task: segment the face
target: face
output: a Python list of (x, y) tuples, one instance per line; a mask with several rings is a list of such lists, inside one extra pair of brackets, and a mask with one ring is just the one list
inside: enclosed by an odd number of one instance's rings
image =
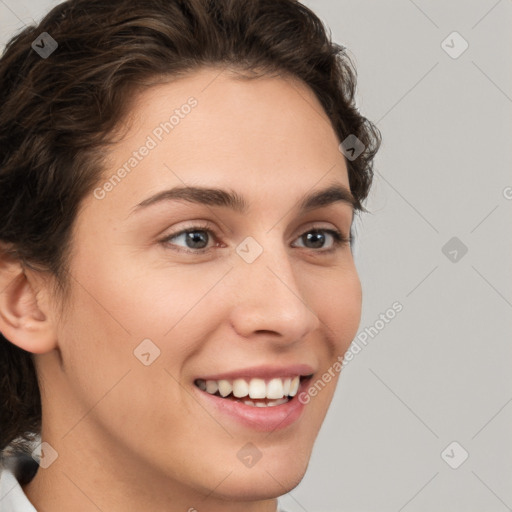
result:
[[(45, 382), (43, 430), (70, 459), (73, 453), (87, 454), (85, 470), (108, 479), (122, 475), (145, 482), (149, 489), (187, 489), (189, 493), (209, 494), (209, 499), (263, 499), (278, 496), (295, 487), (304, 475), (314, 441), (329, 406), (339, 374), (338, 362), (357, 332), (361, 310), (361, 290), (349, 243), (336, 240), (349, 237), (354, 211), (343, 190), (321, 196), (304, 208), (305, 199), (331, 187), (349, 190), (347, 167), (331, 125), (315, 95), (303, 84), (279, 77), (242, 81), (217, 70), (204, 70), (174, 82), (151, 87), (136, 97), (125, 137), (110, 150), (104, 178), (82, 204), (73, 229), (71, 267), (71, 292), (66, 315), (60, 318), (57, 329), (59, 359), (48, 353), (37, 364)], [(308, 391), (319, 378), (323, 383), (311, 397)]]

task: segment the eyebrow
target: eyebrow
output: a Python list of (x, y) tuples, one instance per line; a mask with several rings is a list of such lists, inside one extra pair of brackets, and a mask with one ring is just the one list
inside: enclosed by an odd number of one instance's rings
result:
[[(139, 211), (157, 203), (175, 200), (182, 200), (193, 203), (210, 206), (221, 207), (227, 207), (238, 213), (244, 214), (248, 213), (249, 205), (245, 198), (233, 190), (198, 186), (180, 186), (159, 192), (142, 201), (133, 208), (131, 213)], [(312, 210), (316, 209), (340, 202), (350, 205), (354, 211), (357, 205), (355, 198), (347, 187), (341, 184), (332, 184), (326, 188), (308, 193), (303, 196), (298, 203), (299, 214), (307, 213)]]

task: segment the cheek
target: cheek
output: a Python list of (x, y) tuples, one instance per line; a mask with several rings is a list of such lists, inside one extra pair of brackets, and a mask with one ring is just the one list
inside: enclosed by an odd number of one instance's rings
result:
[[(123, 336), (133, 345), (147, 338), (156, 340), (167, 339), (183, 329), (183, 325), (197, 325), (197, 318), (203, 307), (204, 298), (209, 295), (229, 269), (229, 265), (219, 265), (200, 268), (202, 265), (165, 264), (160, 261), (145, 261), (135, 257), (129, 257), (121, 252), (109, 256), (109, 260), (102, 258), (93, 270), (89, 267), (77, 265), (76, 273), (85, 284), (88, 292), (81, 297), (84, 315), (100, 329)], [(84, 255), (84, 261), (98, 261), (91, 255)]]
[[(165, 296), (155, 299), (154, 291), (148, 283), (136, 294), (137, 282), (129, 279), (114, 286), (114, 280), (98, 279), (99, 273), (89, 281), (87, 291), (79, 286), (74, 290), (73, 299), (74, 308), (67, 316), (58, 334), (65, 368), (64, 378), (72, 401), (76, 407), (70, 415), (70, 426), (79, 421), (74, 437), (86, 432), (91, 423), (100, 425), (103, 431), (112, 433), (122, 444), (131, 445), (140, 437), (140, 432), (152, 432), (167, 443), (172, 444), (172, 439), (187, 436), (183, 419), (190, 407), (179, 383), (182, 366), (194, 349), (190, 341), (202, 337), (193, 333), (193, 320), (184, 315), (189, 302), (197, 302), (196, 294), (190, 292), (185, 299), (173, 306), (173, 297)], [(150, 352), (151, 363), (147, 366), (142, 362), (144, 358), (138, 347), (146, 339), (153, 340), (144, 346), (144, 352)], [(160, 334), (170, 329), (179, 322), (166, 338)], [(173, 288), (161, 283), (168, 291)], [(176, 291), (178, 298), (183, 296)]]
[(64, 365), (65, 377), (79, 396), (87, 396), (94, 402), (112, 385), (130, 369), (133, 357), (132, 337), (127, 324), (113, 305), (93, 286), (93, 281), (83, 281), (75, 287), (71, 301), (73, 305), (62, 320), (57, 335)]
[(362, 292), (360, 280), (354, 266), (352, 266), (334, 273), (327, 279), (323, 279), (321, 287), (318, 281), (311, 283), (311, 299), (314, 305), (313, 307), (322, 322), (327, 339), (330, 340), (331, 348), (334, 352), (331, 356), (335, 358), (344, 353), (357, 333), (361, 317), (362, 297)]
[[(226, 273), (226, 268), (216, 268), (204, 273), (193, 267), (169, 268), (164, 271), (146, 270), (140, 267), (122, 268), (104, 260), (98, 265), (86, 267), (75, 266), (73, 275), (76, 281), (70, 301), (74, 306), (64, 320), (58, 335), (66, 368), (66, 382), (83, 411), (77, 412), (77, 418), (94, 408), (93, 416), (109, 430), (122, 428), (129, 437), (128, 419), (137, 410), (137, 415), (149, 421), (141, 420), (148, 428), (166, 418), (165, 425), (174, 424), (174, 432), (166, 431), (166, 435), (184, 435), (179, 431), (181, 423), (179, 411), (187, 411), (190, 406), (178, 383), (184, 378), (183, 371), (208, 338), (210, 330), (221, 318), (219, 297), (215, 285)], [(159, 400), (165, 395), (167, 404), (175, 404), (172, 408), (162, 410)], [(98, 407), (94, 405), (109, 391)], [(144, 358), (149, 359), (150, 365), (144, 365)]]
[(311, 284), (310, 300), (315, 311), (322, 323), (325, 336), (327, 352), (317, 377), (310, 383), (304, 399), (308, 401), (311, 412), (311, 418), (315, 425), (315, 429), (319, 429), (334, 395), (335, 389), (341, 374), (341, 364), (342, 358), (357, 333), (361, 318), (362, 292), (360, 281), (354, 266), (349, 266), (343, 270), (334, 271), (330, 278), (322, 280), (323, 286), (319, 286), (319, 281), (315, 280), (316, 284)]

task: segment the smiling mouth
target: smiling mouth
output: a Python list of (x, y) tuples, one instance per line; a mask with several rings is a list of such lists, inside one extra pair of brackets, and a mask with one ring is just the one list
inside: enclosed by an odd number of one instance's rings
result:
[(290, 401), (297, 393), (301, 382), (312, 377), (312, 375), (300, 376), (266, 379), (258, 378), (245, 379), (245, 378), (213, 380), (196, 379), (194, 383), (199, 389), (211, 395), (241, 403), (254, 407), (269, 407), (282, 405)]

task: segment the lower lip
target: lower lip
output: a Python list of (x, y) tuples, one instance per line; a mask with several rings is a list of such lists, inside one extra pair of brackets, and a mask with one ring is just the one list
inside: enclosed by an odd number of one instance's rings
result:
[(213, 408), (224, 416), (230, 417), (239, 423), (254, 430), (264, 432), (270, 432), (286, 428), (299, 420), (303, 412), (305, 405), (298, 400), (299, 394), (306, 389), (309, 379), (304, 379), (300, 384), (297, 394), (287, 402), (283, 404), (275, 406), (259, 407), (250, 406), (243, 403), (230, 399), (226, 399), (213, 395), (201, 390), (194, 385), (195, 390), (203, 402), (206, 402), (209, 408)]

